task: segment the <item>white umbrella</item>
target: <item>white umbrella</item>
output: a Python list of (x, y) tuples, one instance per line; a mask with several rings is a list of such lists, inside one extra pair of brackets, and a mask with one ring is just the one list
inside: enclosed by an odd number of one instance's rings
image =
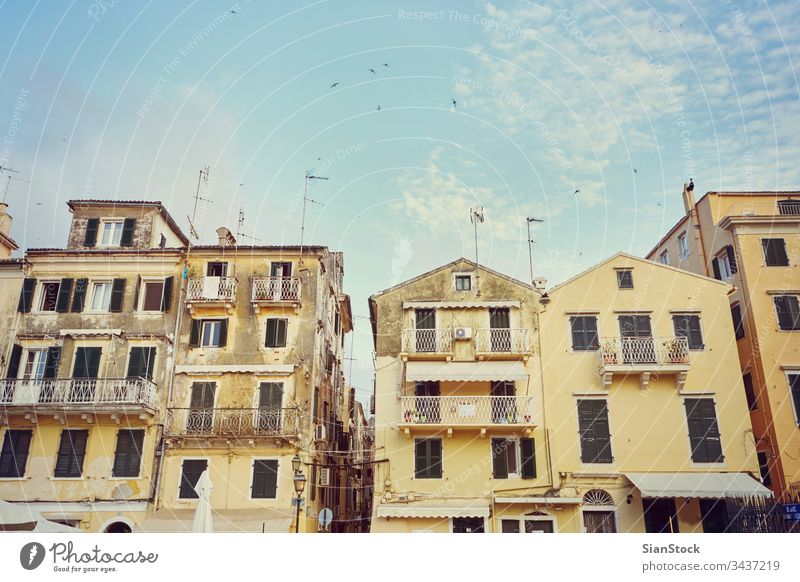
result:
[(213, 527), (211, 501), (211, 494), (213, 487), (211, 480), (208, 473), (208, 468), (200, 476), (196, 485), (195, 490), (198, 495), (198, 499), (192, 523), (192, 532), (199, 533), (213, 533)]

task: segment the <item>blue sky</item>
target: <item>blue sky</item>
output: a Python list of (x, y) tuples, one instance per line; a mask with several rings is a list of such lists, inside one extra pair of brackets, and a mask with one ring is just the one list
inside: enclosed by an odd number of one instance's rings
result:
[[(680, 188), (692, 176), (699, 194), (709, 190), (796, 189), (800, 186), (797, 75), (793, 65), (800, 60), (800, 8), (796, 2), (512, 2), (339, 2), (150, 2), (149, 1), (0, 2), (0, 134), (0, 165), (18, 169), (6, 199), (15, 218), (13, 236), (25, 247), (64, 245), (69, 216), (64, 201), (82, 197), (162, 200), (184, 228), (200, 167), (212, 168), (197, 224), (205, 242), (214, 242), (214, 228), (225, 225), (235, 231), (240, 207), (246, 212), (244, 232), (270, 244), (298, 243), (303, 176), (308, 168), (331, 179), (311, 185), (311, 196), (323, 204), (309, 206), (306, 241), (345, 251), (346, 285), (357, 316), (367, 316), (367, 295), (461, 256), (475, 257), (469, 207), (485, 206), (486, 220), (479, 230), (481, 262), (525, 280), (529, 278), (524, 216), (538, 216), (546, 221), (535, 229), (535, 270), (555, 284), (619, 250), (642, 255), (683, 213)], [(363, 401), (371, 390), (371, 339), (367, 320), (356, 319), (354, 382)]]

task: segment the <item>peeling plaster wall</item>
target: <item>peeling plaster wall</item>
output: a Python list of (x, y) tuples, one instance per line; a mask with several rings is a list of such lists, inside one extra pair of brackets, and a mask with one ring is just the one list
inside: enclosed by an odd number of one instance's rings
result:
[(154, 223), (158, 217), (158, 209), (151, 207), (146, 207), (113, 206), (93, 206), (80, 208), (74, 212), (68, 236), (67, 249), (85, 248), (85, 240), (87, 224), (90, 218), (101, 218), (101, 226), (97, 236), (98, 247), (100, 242), (102, 233), (102, 219), (113, 219), (136, 218), (136, 223), (134, 231), (132, 248), (146, 249), (158, 247), (158, 239), (153, 245)]

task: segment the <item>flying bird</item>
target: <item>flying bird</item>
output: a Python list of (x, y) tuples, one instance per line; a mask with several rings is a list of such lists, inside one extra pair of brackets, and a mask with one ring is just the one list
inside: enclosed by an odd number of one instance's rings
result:
[(370, 68), (368, 69), (373, 75), (377, 73), (376, 72), (374, 69)]
[(579, 193), (580, 193), (580, 189), (576, 189), (573, 194), (576, 195)]
[(387, 63), (382, 63), (383, 66), (387, 68), (389, 68), (389, 64)]
[(381, 106), (379, 104), (377, 107), (377, 111), (380, 111), (381, 110)]
[(633, 170), (634, 174), (638, 174), (638, 170), (635, 168), (633, 168)]
[(451, 98), (451, 102), (453, 107), (455, 108), (457, 105), (457, 103), (455, 99)]
[(232, 9), (228, 11), (230, 12), (229, 13), (233, 14), (237, 14), (239, 12), (236, 10)]

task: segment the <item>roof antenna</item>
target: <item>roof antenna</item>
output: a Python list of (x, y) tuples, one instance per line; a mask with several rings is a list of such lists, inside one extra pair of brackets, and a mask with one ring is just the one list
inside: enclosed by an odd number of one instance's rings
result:
[(476, 270), (476, 284), (477, 296), (480, 296), (480, 280), (478, 272), (479, 271), (478, 248), (478, 243), (477, 228), (479, 223), (483, 223), (485, 219), (483, 206), (470, 209), (470, 221), (474, 224), (475, 240), (475, 252), (476, 260), (475, 258)]
[(306, 171), (305, 178), (303, 200), (303, 206), (301, 222), (300, 251), (300, 259), (302, 262), (302, 257), (304, 242), (305, 218), (307, 201), (324, 207), (324, 204), (308, 197), (307, 195), (308, 189), (308, 184), (310, 180), (330, 180), (326, 177), (313, 175), (309, 173), (311, 171)]
[(245, 217), (244, 211), (242, 207), (240, 207), (239, 216), (236, 235), (237, 241), (241, 238), (247, 238), (254, 241), (263, 241), (260, 238), (248, 235), (243, 232)]
[(526, 217), (528, 238), (529, 257), (530, 271), (531, 281), (531, 285), (535, 287), (534, 278), (534, 274), (532, 257), (532, 253), (534, 241), (531, 235), (531, 223), (543, 223), (545, 220), (533, 217)]
[(190, 230), (190, 234), (196, 241), (200, 238), (197, 230), (195, 226), (196, 222), (196, 217), (198, 202), (200, 201), (212, 203), (214, 201), (200, 196), (200, 189), (201, 183), (207, 186), (209, 178), (210, 169), (207, 165), (200, 170), (195, 195), (193, 196), (194, 200), (193, 212), (191, 218), (187, 214), (187, 219), (189, 223)]
[(11, 173), (18, 174), (18, 171), (10, 167), (0, 166), (0, 173), (5, 173), (7, 177), (7, 180), (2, 199), (0, 202), (5, 203), (6, 198), (8, 194), (8, 192), (12, 178)]

